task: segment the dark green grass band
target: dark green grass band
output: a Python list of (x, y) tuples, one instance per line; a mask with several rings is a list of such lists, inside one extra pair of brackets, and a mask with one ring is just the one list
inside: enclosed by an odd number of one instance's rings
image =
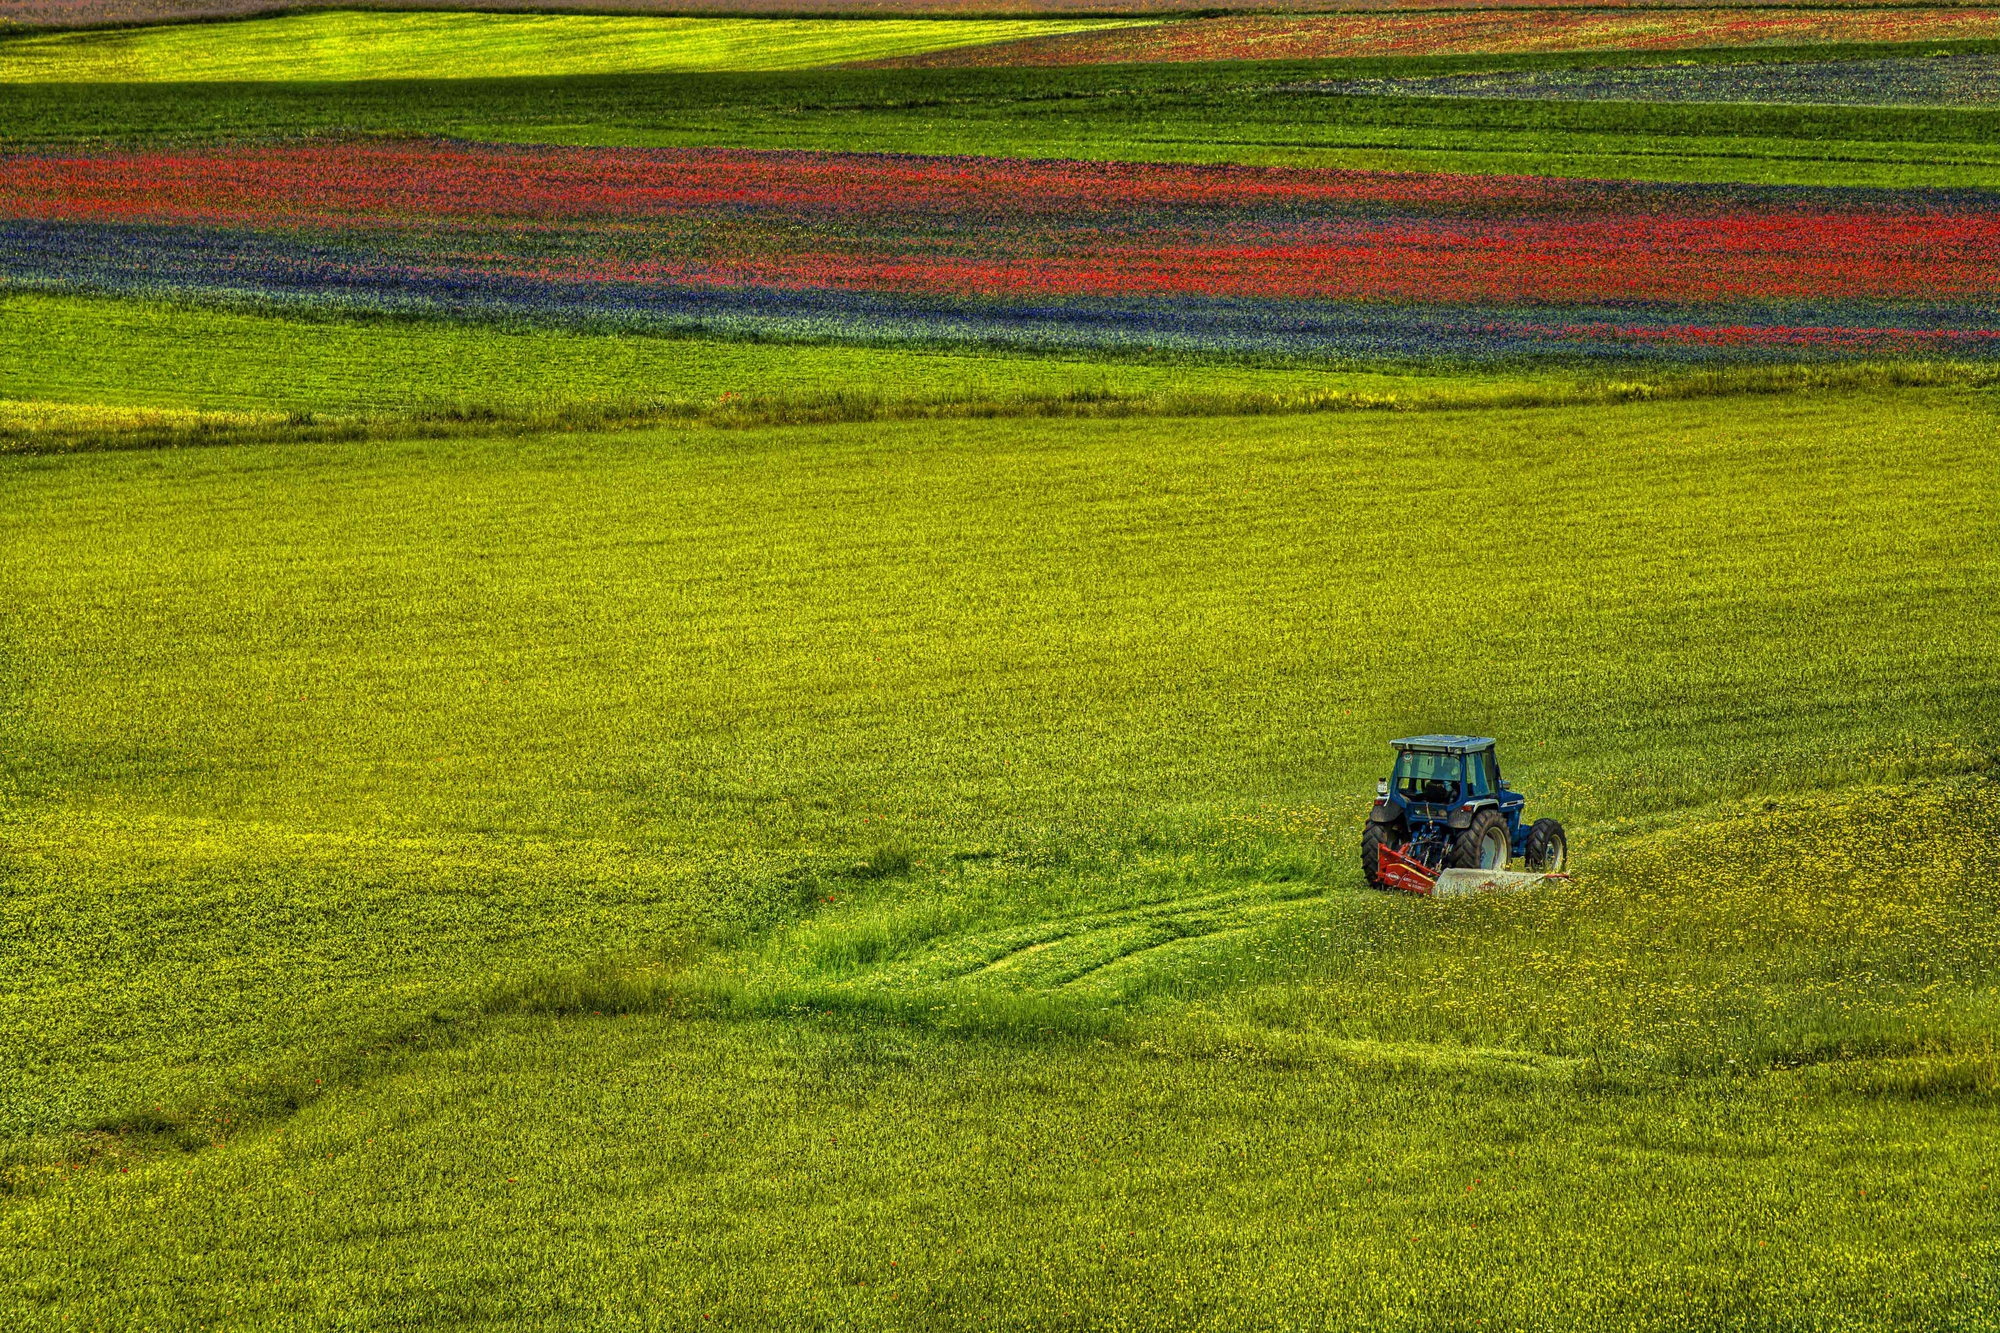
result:
[[(703, 75), (324, 85), (0, 86), (0, 142), (13, 149), (352, 133), (593, 144), (724, 146), (1338, 166), (1654, 179), (1874, 185), (2000, 185), (2000, 109), (1681, 105), (1356, 97), (1283, 90), (1286, 85), (1338, 77), (1409, 77), (1458, 71), (1552, 68), (1643, 59), (1613, 51), (1596, 57), (1467, 58), (1041, 70), (825, 71), (767, 75)], [(1897, 53), (1904, 48), (1853, 47), (1851, 55)], [(1741, 53), (1672, 53), (1714, 59)], [(1823, 47), (1792, 53), (1825, 57)]]

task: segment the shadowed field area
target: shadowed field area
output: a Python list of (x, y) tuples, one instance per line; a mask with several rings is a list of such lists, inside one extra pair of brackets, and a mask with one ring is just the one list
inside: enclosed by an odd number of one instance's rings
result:
[[(1478, 98), (1346, 96), (1327, 81), (1584, 68), (1607, 58), (1564, 54), (993, 69), (804, 70), (751, 74), (691, 74), (255, 83), (0, 84), (0, 142), (13, 151), (367, 136), (634, 147), (703, 147), (939, 154), (1114, 162), (1215, 163), (1632, 180), (1886, 187), (1993, 187), (2000, 182), (1994, 107), (1791, 106), (1716, 103), (1566, 102)], [(1759, 50), (1758, 59), (1926, 58), (1935, 50), (1991, 54), (1992, 41)], [(1744, 52), (1696, 51), (1610, 56), (1618, 66), (1684, 59), (1706, 64), (1747, 58)]]

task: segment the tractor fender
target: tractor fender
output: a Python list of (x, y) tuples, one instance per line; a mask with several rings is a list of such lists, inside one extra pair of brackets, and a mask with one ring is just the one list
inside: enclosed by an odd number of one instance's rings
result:
[(1386, 801), (1375, 805), (1368, 816), (1368, 823), (1393, 824), (1398, 822), (1403, 818), (1401, 809), (1395, 803)]
[(1448, 826), (1456, 831), (1469, 828), (1477, 814), (1482, 810), (1496, 806), (1498, 802), (1491, 800), (1483, 800), (1471, 805), (1453, 810), (1448, 819)]

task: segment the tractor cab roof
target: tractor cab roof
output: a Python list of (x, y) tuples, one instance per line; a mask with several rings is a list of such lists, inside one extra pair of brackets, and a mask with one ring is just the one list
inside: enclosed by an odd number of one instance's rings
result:
[(1391, 745), (1399, 751), (1410, 750), (1447, 753), (1461, 755), (1477, 753), (1494, 748), (1496, 742), (1494, 738), (1456, 735), (1424, 735), (1391, 740)]

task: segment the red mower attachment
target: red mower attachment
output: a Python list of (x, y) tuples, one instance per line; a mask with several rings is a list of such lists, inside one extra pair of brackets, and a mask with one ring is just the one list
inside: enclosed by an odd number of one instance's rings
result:
[(1409, 847), (1395, 848), (1384, 845), (1377, 849), (1377, 878), (1380, 885), (1425, 896), (1449, 898), (1485, 893), (1517, 891), (1548, 880), (1568, 881), (1571, 876), (1561, 871), (1512, 871), (1504, 869), (1472, 869), (1456, 868), (1433, 870), (1409, 853)]
[(1438, 875), (1413, 857), (1405, 854), (1407, 849), (1398, 849), (1384, 845), (1377, 850), (1377, 874), (1380, 884), (1427, 896), (1434, 894)]

